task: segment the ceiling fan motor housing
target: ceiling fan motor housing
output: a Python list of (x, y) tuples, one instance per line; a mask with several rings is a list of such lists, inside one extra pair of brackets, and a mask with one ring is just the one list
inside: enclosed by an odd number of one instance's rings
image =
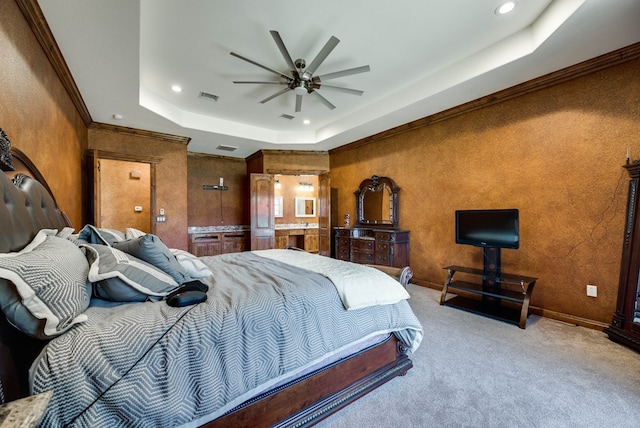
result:
[(302, 59), (300, 58), (295, 60), (294, 64), (298, 70), (303, 69), (306, 67), (306, 63), (305, 59)]

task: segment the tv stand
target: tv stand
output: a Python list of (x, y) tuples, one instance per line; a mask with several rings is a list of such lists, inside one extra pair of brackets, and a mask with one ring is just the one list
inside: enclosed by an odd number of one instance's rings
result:
[[(439, 305), (446, 305), (489, 316), (493, 318), (517, 324), (520, 328), (525, 329), (530, 299), (537, 278), (505, 273), (501, 273), (499, 258), (499, 249), (495, 259), (496, 253), (490, 254), (485, 253), (485, 269), (479, 269), (453, 265), (445, 267), (448, 271), (448, 276), (443, 288)], [(482, 284), (452, 279), (457, 272), (473, 276), (478, 276), (482, 278)], [(463, 293), (447, 300), (447, 294), (452, 290), (459, 290)], [(481, 295), (481, 299), (476, 298)]]

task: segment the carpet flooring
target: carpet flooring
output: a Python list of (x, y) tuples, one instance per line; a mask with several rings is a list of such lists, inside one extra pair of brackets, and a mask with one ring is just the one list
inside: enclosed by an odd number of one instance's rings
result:
[(318, 424), (319, 428), (368, 427), (517, 427), (562, 428), (566, 427), (595, 428), (607, 427), (636, 428), (640, 426), (640, 354), (612, 341), (602, 332), (530, 315), (525, 331), (514, 325), (438, 304), (440, 291), (409, 284), (410, 304), (425, 329), (425, 337), (419, 349), (411, 356), (414, 366), (406, 376), (396, 378), (361, 399)]

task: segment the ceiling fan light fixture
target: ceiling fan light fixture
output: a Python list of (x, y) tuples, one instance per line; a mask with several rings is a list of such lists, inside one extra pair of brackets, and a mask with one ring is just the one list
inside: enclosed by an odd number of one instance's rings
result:
[(294, 91), (296, 95), (303, 95), (307, 93), (307, 90), (302, 82), (299, 85), (294, 88)]

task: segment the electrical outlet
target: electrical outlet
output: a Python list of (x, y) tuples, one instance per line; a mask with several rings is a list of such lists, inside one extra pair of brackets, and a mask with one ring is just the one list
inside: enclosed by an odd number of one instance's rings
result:
[(590, 285), (590, 284), (586, 286), (586, 290), (587, 296), (592, 297), (597, 297), (597, 286), (595, 285)]

